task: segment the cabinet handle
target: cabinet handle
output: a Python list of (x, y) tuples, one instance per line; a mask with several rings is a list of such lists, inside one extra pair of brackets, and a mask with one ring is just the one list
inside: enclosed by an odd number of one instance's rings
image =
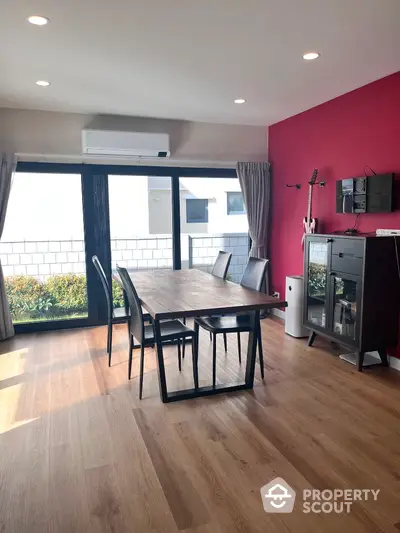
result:
[(336, 273), (335, 272), (331, 272), (330, 275), (332, 276), (336, 276)]
[(328, 238), (327, 241), (327, 243), (330, 243), (334, 241), (334, 239), (332, 238)]
[(340, 253), (338, 254), (340, 258), (343, 258), (344, 256), (344, 254), (342, 253)]

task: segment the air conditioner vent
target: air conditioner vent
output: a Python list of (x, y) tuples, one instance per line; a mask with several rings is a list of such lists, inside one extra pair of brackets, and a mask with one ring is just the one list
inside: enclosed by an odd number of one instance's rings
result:
[(97, 130), (82, 130), (82, 154), (101, 156), (115, 156), (123, 158), (142, 158), (146, 159), (163, 158), (167, 158), (170, 156), (169, 145), (169, 135), (161, 133), (123, 132), (119, 131)]

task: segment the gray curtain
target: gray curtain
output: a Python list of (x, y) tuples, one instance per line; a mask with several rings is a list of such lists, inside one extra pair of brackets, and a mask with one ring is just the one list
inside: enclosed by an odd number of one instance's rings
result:
[[(270, 201), (271, 187), (270, 163), (266, 162), (259, 163), (255, 162), (238, 162), (236, 169), (242, 192), (247, 213), (249, 228), (249, 233), (252, 241), (252, 245), (249, 256), (268, 259), (268, 240)], [(266, 292), (269, 293), (269, 272), (266, 279)]]
[[(0, 153), (0, 240), (3, 232), (9, 196), (10, 194), (12, 177), (16, 166), (16, 158), (14, 154)], [(6, 293), (3, 273), (0, 261), (0, 340), (3, 340), (14, 335), (14, 331)]]

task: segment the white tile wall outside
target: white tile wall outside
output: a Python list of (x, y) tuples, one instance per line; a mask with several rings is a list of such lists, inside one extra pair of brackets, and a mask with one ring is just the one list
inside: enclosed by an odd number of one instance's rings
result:
[(52, 252), (60, 252), (60, 242), (51, 241), (50, 243), (49, 241), (49, 251)]
[(73, 241), (72, 244), (72, 250), (77, 252), (85, 250), (84, 249), (84, 242), (82, 241)]
[(15, 254), (19, 253), (23, 253), (25, 248), (24, 247), (24, 243), (15, 243), (12, 245), (13, 253)]
[(50, 270), (51, 274), (58, 274), (62, 273), (61, 265), (59, 264), (51, 264), (50, 266)]
[(62, 264), (67, 262), (67, 254), (65, 252), (61, 252), (56, 254), (56, 262)]
[(46, 275), (50, 274), (50, 265), (48, 264), (40, 264), (39, 266), (38, 264), (39, 270), (39, 274), (42, 275)]
[(35, 253), (37, 254), (33, 254), (32, 259), (32, 263), (35, 264), (39, 265), (39, 264), (43, 263), (44, 258), (43, 254), (39, 254)]
[[(51, 275), (70, 272), (84, 274), (86, 270), (85, 262), (84, 241), (49, 241), (6, 243), (0, 243), (0, 254), (5, 276), (20, 275), (35, 275), (44, 280)], [(157, 237), (149, 239), (115, 239), (111, 241), (113, 263), (119, 261), (123, 261), (131, 268), (172, 268), (172, 238)], [(220, 249), (233, 252), (233, 257), (229, 273), (232, 280), (239, 281), (244, 270), (248, 253), (248, 238), (246, 234), (221, 234), (214, 236), (192, 237), (192, 249), (193, 267), (198, 266), (205, 270), (210, 270)]]
[(27, 275), (31, 275), (35, 276), (39, 274), (39, 265), (28, 265), (26, 269), (26, 271)]
[(12, 244), (10, 243), (0, 243), (0, 255), (11, 254), (12, 252)]
[(28, 254), (21, 254), (20, 257), (20, 264), (25, 265), (32, 264), (32, 256)]
[(79, 253), (77, 252), (70, 252), (67, 254), (68, 260), (70, 263), (74, 263), (79, 262)]
[(38, 242), (37, 245), (37, 251), (43, 253), (49, 252), (48, 251), (49, 247), (49, 243), (47, 242)]
[(67, 242), (61, 242), (61, 251), (64, 252), (68, 252), (72, 251), (72, 244), (73, 243), (65, 241)]
[(28, 242), (25, 245), (25, 249), (23, 250), (27, 253), (35, 253), (37, 250), (37, 244), (33, 242), (34, 243)]
[(15, 275), (26, 275), (26, 266), (23, 265), (19, 265), (14, 267), (14, 271)]

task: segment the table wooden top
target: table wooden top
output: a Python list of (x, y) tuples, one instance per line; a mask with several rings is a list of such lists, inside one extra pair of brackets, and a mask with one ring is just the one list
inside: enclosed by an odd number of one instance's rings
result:
[[(184, 317), (205, 316), (223, 313), (236, 313), (257, 310), (286, 307), (287, 303), (283, 300), (276, 299), (271, 296), (244, 288), (237, 284), (222, 280), (205, 272), (196, 269), (180, 270), (165, 270), (161, 269), (144, 271), (128, 270), (129, 274), (141, 300), (143, 306), (154, 319), (160, 319)], [(118, 273), (113, 278), (119, 281)]]

